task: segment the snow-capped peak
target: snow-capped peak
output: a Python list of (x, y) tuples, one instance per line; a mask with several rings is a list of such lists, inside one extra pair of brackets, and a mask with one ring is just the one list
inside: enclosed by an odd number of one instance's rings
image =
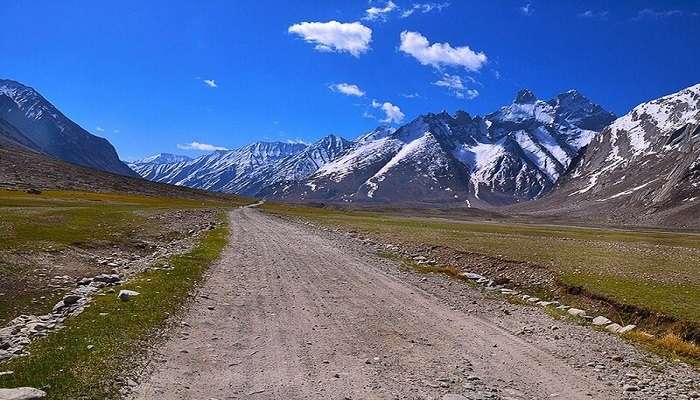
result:
[(537, 99), (533, 92), (528, 89), (521, 89), (517, 94), (513, 102), (515, 104), (529, 104), (533, 103), (538, 100)]
[(700, 83), (680, 91), (639, 105), (630, 112), (614, 121), (610, 126), (610, 132), (615, 138), (622, 133), (627, 136), (631, 147), (636, 156), (650, 151), (655, 138), (660, 135), (668, 134), (690, 123), (700, 123)]
[(177, 163), (181, 162), (190, 161), (191, 159), (190, 157), (183, 155), (179, 155), (168, 153), (159, 153), (133, 162), (129, 163), (134, 165), (145, 164), (152, 164), (156, 165), (165, 164)]

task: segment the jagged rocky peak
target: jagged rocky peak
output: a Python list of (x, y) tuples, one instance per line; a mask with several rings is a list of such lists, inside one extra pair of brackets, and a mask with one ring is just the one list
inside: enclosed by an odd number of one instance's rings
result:
[(533, 103), (538, 100), (537, 99), (533, 92), (528, 89), (521, 89), (517, 94), (513, 102), (513, 103), (518, 104), (529, 104)]
[(570, 90), (557, 96), (548, 102), (554, 109), (556, 122), (561, 123), (565, 121), (582, 129), (597, 131), (601, 130), (615, 120), (616, 116), (599, 105), (593, 102), (585, 96), (576, 90)]

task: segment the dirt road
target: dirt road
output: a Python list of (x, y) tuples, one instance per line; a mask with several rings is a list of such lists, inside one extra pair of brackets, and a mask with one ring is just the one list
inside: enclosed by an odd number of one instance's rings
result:
[[(608, 385), (574, 367), (545, 347), (529, 342), (487, 318), (462, 311), (395, 274), (387, 272), (386, 262), (354, 250), (348, 245), (304, 226), (266, 215), (254, 209), (241, 209), (230, 213), (232, 239), (220, 262), (213, 267), (200, 295), (182, 322), (158, 351), (160, 360), (136, 391), (136, 399), (435, 399), (455, 393), (469, 399), (624, 399), (621, 388)], [(586, 343), (573, 343), (584, 351), (601, 351), (585, 348)]]

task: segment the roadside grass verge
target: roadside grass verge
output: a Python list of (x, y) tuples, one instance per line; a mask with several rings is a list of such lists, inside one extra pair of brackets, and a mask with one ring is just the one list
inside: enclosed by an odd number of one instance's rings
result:
[[(375, 212), (357, 211), (341, 211), (318, 208), (267, 203), (261, 208), (269, 213), (302, 218), (321, 224), (357, 232), (386, 241), (422, 247), (433, 246), (490, 257), (496, 262), (503, 260), (532, 263), (545, 268), (565, 288), (578, 288), (581, 293), (592, 295), (594, 300), (605, 302), (625, 310), (623, 317), (644, 325), (660, 338), (672, 333), (690, 345), (700, 339), (700, 235), (693, 233), (682, 233), (653, 230), (628, 230), (484, 221), (453, 221), (437, 218), (390, 216)], [(692, 346), (678, 345), (679, 352), (695, 357)], [(582, 296), (564, 294), (567, 302), (586, 301)]]
[[(172, 220), (175, 213), (194, 213), (204, 209), (227, 209), (252, 202), (247, 199), (233, 197), (225, 199), (215, 198), (202, 200), (129, 194), (64, 191), (46, 191), (39, 194), (30, 194), (23, 191), (0, 190), (0, 326), (22, 313), (44, 313), (50, 311), (60, 293), (50, 287), (52, 277), (58, 275), (83, 276), (87, 273), (98, 274), (95, 264), (87, 258), (90, 253), (101, 253), (111, 254), (117, 247), (131, 254), (137, 253), (141, 250), (134, 246), (145, 243), (169, 243), (184, 236), (185, 232), (174, 231), (167, 221)], [(77, 250), (84, 258), (61, 258), (64, 250)]]
[(92, 399), (117, 399), (119, 395), (115, 379), (128, 364), (127, 360), (156, 329), (163, 326), (168, 316), (180, 310), (189, 292), (202, 278), (205, 271), (220, 255), (227, 242), (229, 228), (225, 224), (207, 232), (190, 253), (174, 256), (167, 262), (175, 268), (171, 270), (153, 270), (140, 274), (115, 289), (116, 293), (123, 288), (137, 291), (141, 294), (127, 302), (118, 301), (115, 293), (101, 292), (81, 315), (67, 320), (64, 328), (32, 343), (27, 350), (32, 354), (0, 364), (0, 369), (14, 371), (14, 375), (0, 376), (0, 387), (12, 387), (27, 386), (39, 388), (48, 392), (47, 400)]

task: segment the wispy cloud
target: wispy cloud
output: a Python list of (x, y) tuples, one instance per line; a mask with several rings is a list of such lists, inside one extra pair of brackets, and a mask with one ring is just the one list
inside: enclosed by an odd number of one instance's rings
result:
[(344, 83), (340, 83), (334, 84), (329, 85), (329, 90), (340, 93), (348, 96), (352, 96), (361, 97), (365, 95), (365, 92), (361, 90), (358, 86), (354, 84)]
[(527, 16), (529, 16), (533, 14), (535, 10), (534, 9), (531, 3), (526, 3), (526, 4), (520, 7), (519, 8), (522, 13)]
[(105, 130), (105, 129), (99, 126), (98, 125), (95, 129), (95, 131), (100, 132), (104, 132)]
[(638, 21), (646, 19), (657, 19), (683, 16), (683, 11), (675, 9), (671, 10), (665, 10), (661, 11), (650, 8), (646, 8), (639, 11), (636, 16), (631, 19), (634, 21)]
[(405, 98), (411, 99), (420, 97), (421, 96), (417, 93), (416, 92), (412, 93), (402, 94), (401, 96)]
[[(443, 74), (441, 78), (437, 81), (433, 83), (434, 85), (447, 88), (450, 94), (451, 94), (458, 98), (463, 98), (470, 99), (476, 98), (479, 94), (478, 90), (474, 89), (467, 88), (465, 84), (464, 79), (458, 75)], [(472, 79), (468, 78), (466, 79), (473, 81)]]
[(579, 17), (589, 19), (597, 19), (604, 20), (608, 18), (609, 12), (606, 10), (595, 11), (593, 10), (587, 10), (583, 12), (578, 14)]
[(113, 133), (117, 134), (121, 132), (119, 129), (115, 129), (114, 128)]
[(294, 139), (288, 139), (287, 138), (286, 143), (293, 144), (300, 144), (309, 145), (309, 143), (308, 142), (303, 140), (304, 139), (296, 138)]
[(177, 144), (177, 148), (184, 150), (212, 151), (223, 150), (228, 150), (227, 148), (210, 144), (202, 143), (195, 141), (185, 144)]
[(211, 79), (203, 79), (203, 83), (206, 85), (211, 88), (217, 88), (218, 86), (215, 80)]
[(402, 10), (400, 17), (402, 18), (406, 18), (410, 16), (416, 12), (427, 13), (433, 11), (437, 11), (439, 12), (446, 8), (450, 6), (450, 2), (445, 2), (441, 3), (415, 3), (409, 8)]
[(398, 9), (398, 6), (392, 1), (390, 0), (386, 2), (384, 7), (373, 6), (367, 9), (365, 15), (362, 19), (364, 20), (371, 21), (379, 20), (386, 21), (387, 15)]
[(463, 67), (467, 70), (472, 71), (478, 71), (487, 61), (487, 57), (485, 53), (472, 51), (469, 46), (452, 47), (449, 43), (435, 43), (431, 44), (425, 36), (418, 32), (403, 31), (400, 36), (401, 41), (399, 49), (403, 52), (412, 56), (418, 60), (423, 65), (430, 65), (438, 69), (444, 66)]
[(379, 102), (373, 99), (371, 104), (373, 108), (381, 109), (385, 114), (385, 118), (381, 120), (381, 122), (388, 123), (400, 123), (404, 120), (405, 115), (399, 107), (389, 102)]
[(303, 22), (293, 25), (288, 28), (288, 32), (299, 36), (309, 43), (314, 44), (317, 51), (328, 52), (346, 52), (356, 57), (358, 57), (369, 50), (372, 34), (372, 30), (359, 22), (345, 23), (341, 23), (337, 21), (331, 21), (327, 22)]

